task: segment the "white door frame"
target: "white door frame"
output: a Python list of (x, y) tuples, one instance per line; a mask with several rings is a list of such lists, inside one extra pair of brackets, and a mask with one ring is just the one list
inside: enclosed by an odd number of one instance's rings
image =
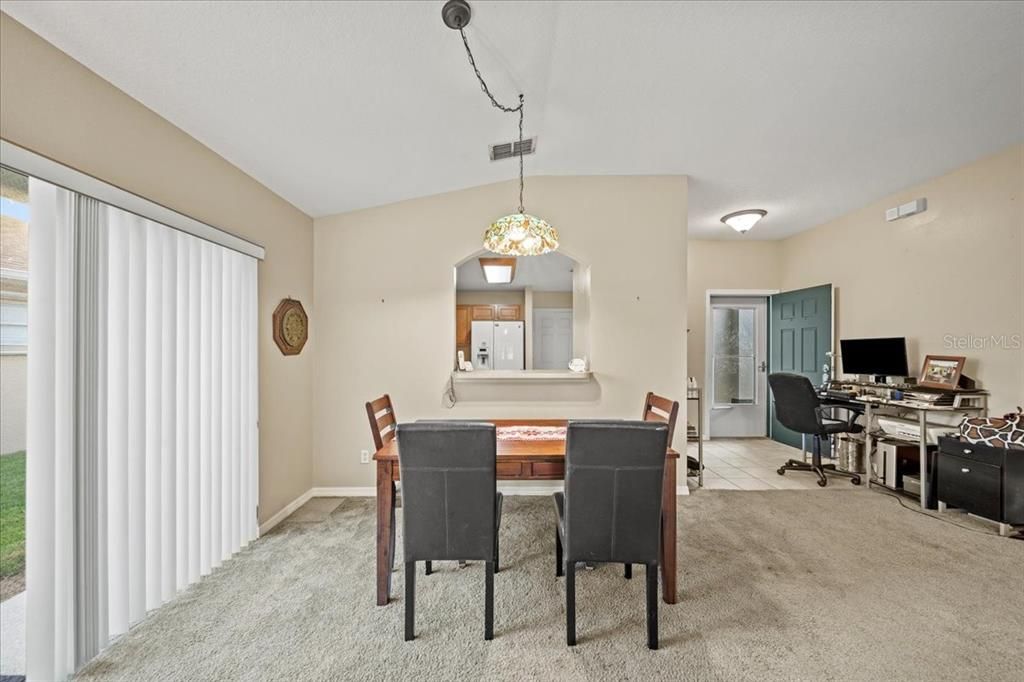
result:
[[(711, 303), (713, 297), (762, 297), (767, 298), (781, 291), (777, 289), (707, 289), (705, 297), (705, 326), (704, 333), (705, 355), (705, 366), (703, 406), (704, 410), (703, 423), (706, 427), (704, 436), (704, 440), (710, 440), (710, 422), (712, 406), (711, 385), (713, 374), (713, 347), (707, 341), (709, 331), (712, 327), (712, 307)], [(767, 319), (768, 330), (770, 334), (770, 319)]]

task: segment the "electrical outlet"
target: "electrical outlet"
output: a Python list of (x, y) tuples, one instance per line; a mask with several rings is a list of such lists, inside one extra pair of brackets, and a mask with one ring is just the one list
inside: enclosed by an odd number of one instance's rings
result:
[(360, 454), (360, 460), (362, 464), (368, 464), (370, 460), (370, 453), (366, 450), (362, 450)]

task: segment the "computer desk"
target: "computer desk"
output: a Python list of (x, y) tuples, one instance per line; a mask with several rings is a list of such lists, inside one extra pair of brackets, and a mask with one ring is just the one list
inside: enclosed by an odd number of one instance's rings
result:
[[(914, 412), (919, 426), (919, 435), (917, 440), (888, 436), (889, 439), (911, 445), (917, 445), (919, 450), (921, 492), (920, 499), (921, 508), (926, 510), (928, 484), (927, 455), (927, 436), (928, 414), (935, 413), (949, 415), (974, 413), (987, 416), (988, 406), (987, 401), (988, 393), (980, 390), (959, 390), (954, 392), (957, 396), (953, 406), (941, 406), (910, 400), (897, 400), (883, 397), (862, 395), (854, 397), (844, 398), (822, 392), (819, 396), (824, 406), (833, 405), (854, 409), (863, 413), (865, 418), (865, 462), (867, 486), (869, 490), (872, 482), (871, 461), (875, 438), (871, 430), (872, 418), (878, 410), (883, 409)], [(963, 398), (980, 400), (980, 404), (963, 404)], [(891, 386), (877, 385), (879, 389), (891, 389)]]

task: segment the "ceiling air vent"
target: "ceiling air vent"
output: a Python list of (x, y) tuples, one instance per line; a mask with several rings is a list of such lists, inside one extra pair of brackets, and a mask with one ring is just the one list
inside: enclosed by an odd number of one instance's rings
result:
[[(505, 159), (518, 157), (520, 154), (520, 143), (518, 141), (497, 144), (489, 146), (490, 161), (495, 161)], [(522, 146), (522, 153), (524, 156), (534, 153), (536, 149), (537, 137), (523, 139)]]

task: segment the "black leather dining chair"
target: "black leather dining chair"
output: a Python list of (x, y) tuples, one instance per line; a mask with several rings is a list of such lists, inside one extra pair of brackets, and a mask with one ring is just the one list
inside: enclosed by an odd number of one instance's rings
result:
[(646, 568), (647, 628), (649, 649), (658, 649), (658, 618), (657, 614), (659, 554), (663, 477), (669, 430), (665, 423), (633, 421), (572, 421), (568, 423), (566, 447), (565, 493), (555, 493), (556, 525), (556, 575), (566, 577), (566, 623), (567, 645), (576, 645), (575, 601), (575, 578), (577, 562), (644, 564)]
[[(854, 485), (859, 485), (861, 480), (858, 474), (838, 470), (834, 464), (821, 464), (822, 441), (832, 435), (842, 433), (860, 433), (864, 428), (855, 421), (859, 415), (855, 410), (842, 406), (823, 405), (810, 380), (801, 375), (789, 373), (771, 373), (768, 378), (774, 401), (775, 416), (783, 426), (799, 433), (813, 436), (812, 460), (810, 464), (800, 460), (790, 459), (777, 470), (778, 475), (784, 475), (786, 471), (812, 471), (818, 476), (818, 485), (825, 487), (828, 481), (827, 474), (849, 477)], [(828, 418), (824, 412), (843, 408), (848, 414), (846, 421)]]
[(397, 430), (399, 464), (403, 483), (403, 539), (405, 570), (405, 641), (414, 640), (415, 585), (416, 561), (449, 560), (479, 560), (485, 562), (485, 640), (493, 639), (494, 573), (498, 555), (498, 530), (501, 508), (501, 494), (496, 491), (496, 430), (492, 424), (435, 421), (399, 424)]

